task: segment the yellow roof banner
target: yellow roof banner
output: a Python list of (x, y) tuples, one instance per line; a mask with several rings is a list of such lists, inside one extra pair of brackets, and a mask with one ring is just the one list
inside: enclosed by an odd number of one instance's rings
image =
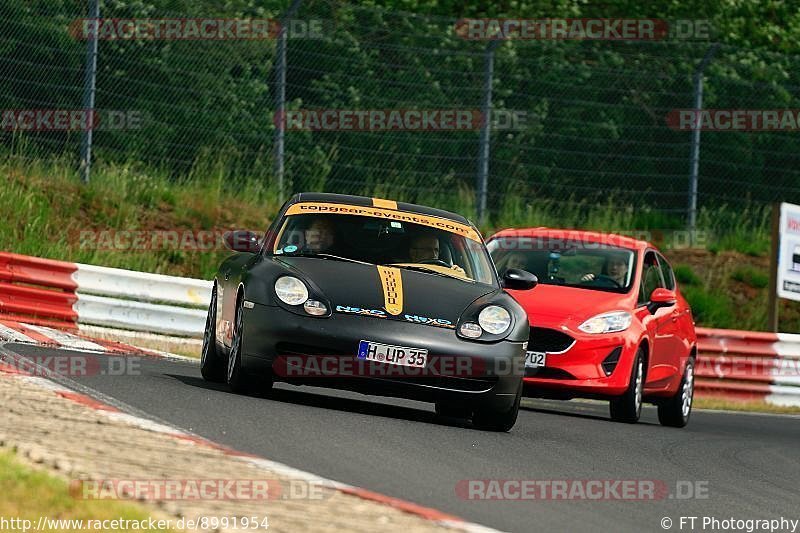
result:
[(392, 200), (388, 200), (377, 198), (372, 198), (373, 206), (374, 207), (382, 208), (386, 208), (394, 210), (398, 210), (397, 202)]
[(347, 204), (316, 202), (301, 202), (291, 205), (287, 210), (285, 215), (314, 214), (334, 214), (367, 216), (382, 219), (400, 221), (422, 225), (457, 234), (477, 242), (482, 242), (479, 233), (469, 225), (444, 218), (377, 207), (358, 206)]

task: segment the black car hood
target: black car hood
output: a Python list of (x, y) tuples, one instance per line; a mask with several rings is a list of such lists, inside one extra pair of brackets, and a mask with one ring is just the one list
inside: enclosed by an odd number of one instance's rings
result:
[[(327, 259), (284, 256), (277, 260), (318, 286), (325, 296), (329, 297), (335, 313), (338, 306), (344, 307), (386, 311), (383, 287), (377, 266)], [(399, 268), (402, 284), (402, 311), (397, 315), (386, 313), (387, 318), (407, 321), (406, 314), (450, 321), (454, 326), (467, 307), (481, 296), (501, 290), (489, 285), (464, 281), (439, 275)]]

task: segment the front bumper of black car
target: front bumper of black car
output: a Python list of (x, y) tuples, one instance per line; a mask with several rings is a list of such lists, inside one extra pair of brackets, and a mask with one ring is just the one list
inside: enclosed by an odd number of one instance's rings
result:
[[(243, 368), (256, 376), (271, 374), (274, 379), (291, 383), (355, 390), (368, 394), (397, 397), (429, 402), (443, 402), (487, 406), (500, 410), (512, 407), (523, 375), (526, 340), (482, 343), (460, 339), (452, 329), (381, 319), (335, 313), (328, 318), (305, 317), (277, 307), (254, 304), (253, 308), (243, 308)], [(366, 362), (357, 359), (358, 345), (363, 340), (397, 346), (428, 349), (428, 364), (426, 369), (411, 369), (387, 363)]]

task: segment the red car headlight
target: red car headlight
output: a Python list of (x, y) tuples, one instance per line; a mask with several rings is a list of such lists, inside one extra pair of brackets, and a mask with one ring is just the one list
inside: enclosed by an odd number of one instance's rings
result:
[(599, 334), (623, 331), (629, 327), (632, 321), (632, 315), (626, 311), (614, 311), (600, 314), (588, 319), (577, 328), (583, 332), (589, 334)]

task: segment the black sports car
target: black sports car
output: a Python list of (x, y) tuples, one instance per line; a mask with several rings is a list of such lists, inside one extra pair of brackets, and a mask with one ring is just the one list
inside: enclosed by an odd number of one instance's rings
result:
[(216, 276), (205, 331), (201, 365), (203, 378), (217, 382), (227, 381), (234, 392), (270, 389), (274, 381), (358, 390), (365, 393), (434, 402), (440, 416), (471, 418), (475, 427), (507, 432), (516, 422), (522, 390), (525, 351), (529, 333), (527, 314), (502, 288), (530, 289), (537, 279), (526, 271), (510, 270), (501, 283), (478, 230), (464, 217), (438, 209), (365, 197), (302, 192), (286, 202), (263, 238), (249, 232), (232, 232), (227, 242), (237, 253), (222, 263)]

